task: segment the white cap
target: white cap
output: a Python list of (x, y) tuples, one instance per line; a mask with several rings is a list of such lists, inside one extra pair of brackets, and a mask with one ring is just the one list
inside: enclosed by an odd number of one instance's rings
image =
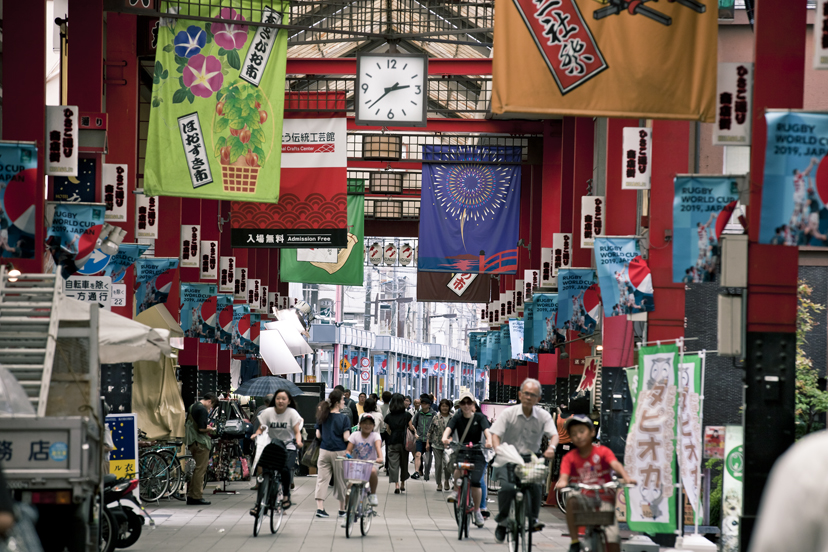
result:
[(457, 400), (458, 404), (464, 400), (465, 398), (469, 398), (470, 399), (477, 405), (477, 401), (473, 394), (467, 391), (466, 391), (462, 393), (461, 394)]

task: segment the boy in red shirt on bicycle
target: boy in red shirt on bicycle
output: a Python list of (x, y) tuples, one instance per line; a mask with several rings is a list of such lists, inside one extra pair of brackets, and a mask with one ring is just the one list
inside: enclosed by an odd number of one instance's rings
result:
[[(566, 420), (565, 427), (576, 448), (565, 455), (561, 461), (560, 475), (556, 487), (563, 488), (571, 482), (600, 485), (611, 481), (612, 470), (617, 472), (626, 484), (633, 484), (623, 466), (609, 448), (592, 443), (596, 433), (593, 422), (587, 415), (576, 414)], [(580, 552), (580, 543), (574, 517), (578, 502), (574, 500), (567, 509), (567, 523), (572, 541), (568, 552)], [(611, 526), (605, 528), (608, 552), (616, 552), (620, 551), (618, 526), (617, 521)], [(601, 493), (601, 510), (614, 511), (615, 493)]]

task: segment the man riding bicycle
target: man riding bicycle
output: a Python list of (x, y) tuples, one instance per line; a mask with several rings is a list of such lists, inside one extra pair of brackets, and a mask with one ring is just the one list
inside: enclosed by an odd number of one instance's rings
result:
[[(543, 453), (544, 458), (553, 459), (558, 441), (558, 434), (551, 415), (543, 409), (536, 406), (541, 396), (541, 383), (534, 379), (526, 379), (521, 386), (519, 395), (520, 404), (507, 408), (498, 415), (491, 429), (495, 450), (501, 443), (513, 445), (526, 461), (531, 454), (539, 452), (544, 435), (549, 439), (549, 445)], [(494, 474), (495, 478), (500, 481), (500, 489), (498, 493), (498, 504), (499, 512), (495, 519), (498, 524), (495, 533), (497, 542), (504, 542), (506, 535), (506, 525), (511, 505), (517, 492), (513, 472), (515, 464), (508, 464), (495, 469)], [(534, 531), (542, 530), (543, 526), (538, 520), (541, 503), (541, 485), (532, 485), (529, 489), (531, 496), (531, 517)]]

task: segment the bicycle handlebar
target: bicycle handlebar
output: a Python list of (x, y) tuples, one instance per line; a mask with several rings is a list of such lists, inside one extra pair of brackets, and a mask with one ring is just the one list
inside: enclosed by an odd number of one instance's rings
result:
[(636, 486), (635, 484), (628, 484), (614, 480), (609, 482), (601, 484), (587, 484), (578, 482), (574, 483), (570, 483), (565, 487), (562, 490), (566, 492), (573, 492), (579, 490), (599, 491), (604, 490), (615, 490), (619, 488), (632, 488)]
[(469, 446), (454, 442), (450, 442), (447, 446), (454, 450), (483, 450), (484, 448), (482, 444), (477, 444)]

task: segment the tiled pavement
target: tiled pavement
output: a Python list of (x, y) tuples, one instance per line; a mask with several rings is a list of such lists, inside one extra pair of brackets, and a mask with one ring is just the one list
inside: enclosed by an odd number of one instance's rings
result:
[[(267, 517), (259, 537), (252, 537), (253, 519), (248, 512), (255, 498), (255, 492), (249, 490), (250, 482), (229, 483), (226, 488), (238, 491), (236, 495), (212, 494), (216, 483), (209, 483), (204, 497), (213, 503), (208, 506), (187, 506), (183, 502), (163, 500), (147, 507), (157, 522), (155, 529), (145, 526), (142, 536), (130, 551), (183, 552), (261, 552), (268, 551), (339, 552), (506, 552), (506, 545), (497, 543), (494, 538), (494, 523), (490, 518), (482, 529), (471, 526), (469, 540), (458, 541), (452, 505), (445, 502), (447, 493), (437, 493), (434, 481), (408, 480), (406, 494), (395, 495), (387, 477), (381, 472), (378, 492), (380, 517), (375, 517), (367, 537), (355, 536), (347, 540), (340, 519), (335, 518), (339, 503), (331, 496), (326, 500), (326, 510), (333, 515), (327, 519), (315, 518), (315, 502), (313, 497), (316, 477), (296, 477), (292, 499), (294, 504), (285, 514), (282, 526), (276, 536), (270, 533)], [(534, 535), (534, 548), (540, 552), (556, 552), (568, 549), (569, 539), (561, 536), (566, 526), (559, 511), (544, 506), (541, 510), (541, 518), (546, 524), (544, 531)], [(496, 513), (496, 503), (489, 501), (489, 509)]]

